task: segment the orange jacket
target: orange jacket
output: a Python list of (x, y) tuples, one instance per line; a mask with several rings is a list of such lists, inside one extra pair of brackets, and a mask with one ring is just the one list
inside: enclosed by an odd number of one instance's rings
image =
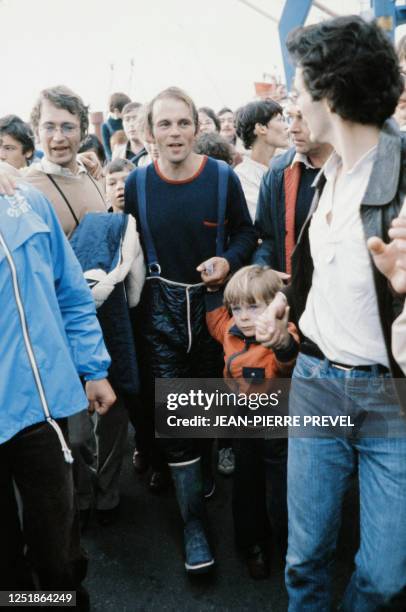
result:
[(246, 381), (259, 382), (264, 379), (271, 379), (277, 377), (289, 377), (294, 365), (298, 350), (298, 334), (294, 324), (290, 323), (288, 329), (293, 340), (287, 349), (279, 351), (274, 351), (265, 347), (253, 338), (245, 337), (235, 324), (234, 320), (225, 307), (221, 306), (207, 312), (206, 319), (210, 335), (223, 345), (225, 362), (224, 377), (242, 379)]

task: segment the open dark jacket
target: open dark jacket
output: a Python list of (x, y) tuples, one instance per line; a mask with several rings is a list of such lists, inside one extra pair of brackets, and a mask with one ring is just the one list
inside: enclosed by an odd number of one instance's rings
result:
[[(373, 236), (381, 237), (385, 242), (389, 242), (388, 233), (391, 222), (399, 213), (406, 195), (406, 141), (393, 120), (387, 120), (382, 128), (377, 149), (377, 154), (367, 188), (360, 207), (361, 219), (366, 240)], [(299, 236), (297, 244), (292, 256), (292, 282), (285, 291), (291, 308), (291, 320), (297, 324), (305, 308), (307, 297), (312, 284), (313, 270), (313, 262), (311, 257), (309, 239), (309, 226), (312, 215), (318, 205), (326, 180), (322, 171), (315, 185), (316, 192), (306, 221)], [(391, 346), (391, 329), (393, 321), (401, 312), (404, 302), (404, 296), (398, 296), (392, 291), (386, 278), (378, 271), (371, 259), (380, 320), (388, 354), (392, 375), (397, 378), (405, 377), (393, 356)]]
[[(290, 167), (296, 152), (294, 146), (285, 153), (274, 158), (271, 163), (270, 168), (263, 177), (260, 188), (255, 223), (259, 236), (262, 241), (260, 245), (253, 255), (253, 263), (261, 265), (268, 265), (276, 270), (285, 272), (287, 258), (285, 240), (287, 228), (286, 223), (285, 178), (285, 170)], [(302, 172), (296, 202), (300, 200), (305, 207), (309, 209), (314, 195), (314, 190), (311, 185), (320, 170), (309, 168)]]

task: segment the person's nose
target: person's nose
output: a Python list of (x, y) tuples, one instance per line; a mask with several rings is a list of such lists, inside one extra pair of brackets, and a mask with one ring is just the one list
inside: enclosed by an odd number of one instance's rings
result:
[(58, 126), (55, 126), (52, 136), (52, 140), (55, 142), (60, 142), (64, 140), (65, 140), (65, 135), (62, 130), (62, 128)]
[(296, 134), (300, 132), (300, 122), (297, 118), (293, 118), (295, 119), (292, 119), (289, 128), (289, 132), (292, 134)]
[(241, 320), (245, 320), (249, 319), (249, 309), (247, 308), (242, 307), (240, 311), (240, 316)]
[(171, 124), (170, 128), (169, 133), (171, 137), (178, 137), (180, 134), (180, 130), (178, 125), (175, 122)]

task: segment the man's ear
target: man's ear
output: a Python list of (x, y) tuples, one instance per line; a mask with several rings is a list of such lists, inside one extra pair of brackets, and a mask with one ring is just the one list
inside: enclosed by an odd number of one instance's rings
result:
[(257, 137), (258, 136), (267, 132), (267, 127), (266, 126), (261, 124), (258, 121), (255, 125), (254, 129), (254, 133)]
[(329, 114), (335, 114), (334, 106), (333, 105), (332, 101), (327, 99), (328, 98), (324, 98), (322, 101), (323, 105), (324, 103), (325, 108)]
[(24, 157), (28, 160), (32, 159), (34, 155), (34, 149), (29, 149), (24, 153)]
[(148, 126), (145, 133), (145, 138), (146, 142), (154, 144), (156, 144), (155, 138), (153, 134), (153, 130)]

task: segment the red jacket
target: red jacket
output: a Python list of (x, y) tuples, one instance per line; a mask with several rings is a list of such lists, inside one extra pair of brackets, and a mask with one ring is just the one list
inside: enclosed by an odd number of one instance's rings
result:
[(225, 362), (224, 377), (243, 379), (247, 381), (258, 382), (262, 379), (271, 379), (277, 377), (289, 377), (293, 368), (298, 350), (298, 334), (294, 324), (290, 323), (288, 328), (292, 339), (291, 343), (286, 349), (279, 351), (274, 351), (265, 347), (253, 338), (245, 336), (236, 326), (234, 320), (225, 307), (222, 306), (207, 312), (206, 317), (209, 332), (215, 339), (223, 345)]

